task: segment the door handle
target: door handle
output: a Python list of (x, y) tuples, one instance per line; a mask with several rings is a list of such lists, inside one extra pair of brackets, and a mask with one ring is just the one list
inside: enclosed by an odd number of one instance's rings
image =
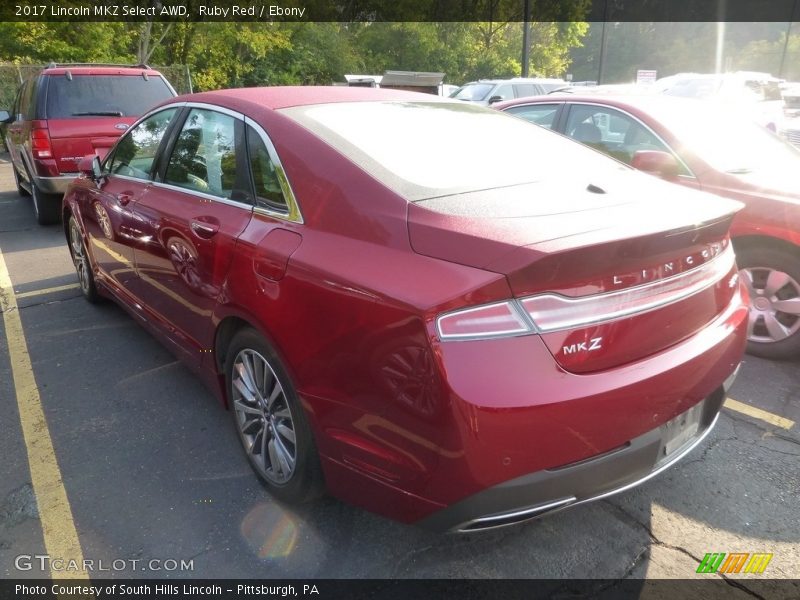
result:
[(219, 222), (211, 221), (209, 217), (209, 220), (205, 220), (195, 219), (191, 220), (190, 226), (193, 233), (197, 236), (204, 239), (208, 239), (214, 236), (219, 229)]
[(117, 200), (121, 206), (125, 206), (130, 203), (133, 198), (133, 194), (128, 192), (124, 192), (117, 195)]

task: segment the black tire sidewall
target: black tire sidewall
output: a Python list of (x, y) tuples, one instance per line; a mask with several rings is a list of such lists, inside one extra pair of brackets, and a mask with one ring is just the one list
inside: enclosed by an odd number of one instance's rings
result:
[(35, 213), (37, 221), (40, 225), (51, 225), (60, 222), (60, 212), (61, 204), (59, 196), (42, 192), (34, 182), (31, 186)]
[[(83, 287), (80, 287), (82, 293), (87, 300), (92, 303), (97, 303), (101, 299), (96, 287), (91, 259), (88, 252), (83, 236), (81, 234), (81, 244), (83, 248), (84, 255), (87, 265), (88, 290), (84, 290)], [(73, 225), (80, 234), (81, 230), (74, 216), (70, 216), (68, 223), (68, 246), (70, 254), (74, 261), (72, 246), (72, 237)]]
[[(754, 246), (752, 247), (737, 248), (737, 265), (740, 270), (757, 267), (770, 268), (784, 272), (800, 283), (800, 257), (787, 250), (773, 247)], [(747, 346), (747, 353), (760, 357), (774, 359), (788, 359), (800, 355), (800, 330), (787, 339), (771, 343), (748, 341)]]
[(254, 329), (248, 328), (242, 330), (235, 335), (226, 353), (225, 364), (225, 381), (232, 420), (243, 449), (246, 452), (235, 409), (233, 406), (232, 369), (235, 358), (243, 349), (253, 349), (267, 360), (282, 386), (292, 414), (296, 439), (296, 459), (295, 470), (289, 481), (284, 484), (277, 484), (265, 478), (253, 463), (251, 457), (247, 456), (248, 462), (262, 483), (273, 496), (285, 502), (294, 504), (305, 503), (313, 500), (320, 496), (323, 490), (323, 481), (316, 446), (309, 423), (298, 397), (296, 390), (281, 361), (269, 343)]
[(12, 166), (15, 182), (18, 194), (22, 197), (30, 197), (31, 194), (26, 189), (22, 187), (18, 170)]

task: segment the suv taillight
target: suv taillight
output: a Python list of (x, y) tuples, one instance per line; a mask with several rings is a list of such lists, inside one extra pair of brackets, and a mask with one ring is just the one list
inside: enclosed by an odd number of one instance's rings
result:
[(31, 133), (31, 145), (33, 157), (39, 159), (47, 159), (53, 157), (51, 143), (49, 133), (45, 123), (42, 121), (33, 121)]

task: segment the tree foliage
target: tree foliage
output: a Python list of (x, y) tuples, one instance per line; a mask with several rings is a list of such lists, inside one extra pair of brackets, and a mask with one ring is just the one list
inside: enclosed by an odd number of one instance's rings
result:
[[(610, 23), (592, 23), (581, 47), (576, 46), (571, 50), (572, 72), (575, 80), (595, 80), (599, 79), (602, 41), (605, 37), (605, 51), (602, 83), (626, 83), (635, 80), (637, 69), (656, 69), (659, 77), (682, 72), (712, 73), (717, 65), (717, 41), (722, 40), (721, 71), (745, 70), (767, 72), (789, 79), (800, 79), (800, 32), (796, 25), (790, 32), (788, 23), (727, 23), (721, 28), (715, 23), (696, 22), (692, 23)], [(786, 42), (786, 33), (790, 34), (788, 46)], [(779, 72), (783, 62), (783, 73)]]
[[(164, 64), (188, 64), (192, 72), (194, 87), (199, 90), (241, 86), (288, 84), (327, 84), (343, 80), (345, 73), (381, 74), (386, 70), (436, 71), (446, 73), (446, 82), (457, 83), (479, 78), (520, 76), (522, 45), (522, 24), (518, 22), (454, 22), (250, 23), (198, 22), (164, 23), (0, 23), (0, 62), (108, 62)], [(561, 76), (569, 66), (569, 49), (579, 44), (588, 26), (579, 22), (551, 23), (532, 23), (530, 73), (551, 76)]]

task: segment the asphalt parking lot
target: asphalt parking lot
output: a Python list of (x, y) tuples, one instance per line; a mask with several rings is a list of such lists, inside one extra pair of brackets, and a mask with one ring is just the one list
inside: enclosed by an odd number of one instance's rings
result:
[[(229, 415), (174, 357), (114, 303), (91, 306), (81, 297), (60, 226), (38, 227), (28, 199), (17, 196), (7, 155), (0, 155), (0, 252), (7, 268), (22, 323), (21, 337), (0, 322), (0, 575), (4, 578), (48, 576), (39, 563), (20, 571), (18, 556), (45, 554), (43, 528), (75, 528), (84, 559), (129, 561), (124, 569), (92, 574), (99, 577), (304, 578), (658, 578), (721, 577), (694, 573), (708, 552), (773, 553), (764, 575), (734, 574), (730, 598), (765, 597), (752, 580), (764, 577), (800, 579), (800, 360), (776, 363), (747, 356), (730, 395), (736, 402), (725, 408), (714, 433), (679, 465), (632, 491), (521, 526), (465, 536), (440, 536), (389, 521), (329, 498), (299, 510), (278, 504), (267, 495), (247, 465)], [(62, 481), (71, 511), (58, 513), (55, 523), (42, 522), (32, 483), (32, 463), (46, 459), (46, 449), (37, 443), (48, 432), (56, 462), (33, 467)], [(37, 395), (12, 376), (10, 354), (22, 342), (27, 346)], [(30, 410), (39, 404), (46, 420), (24, 436), (19, 413)], [(147, 561), (161, 559), (163, 568), (143, 571), (130, 560)], [(191, 561), (192, 570), (166, 570), (167, 561)]]

